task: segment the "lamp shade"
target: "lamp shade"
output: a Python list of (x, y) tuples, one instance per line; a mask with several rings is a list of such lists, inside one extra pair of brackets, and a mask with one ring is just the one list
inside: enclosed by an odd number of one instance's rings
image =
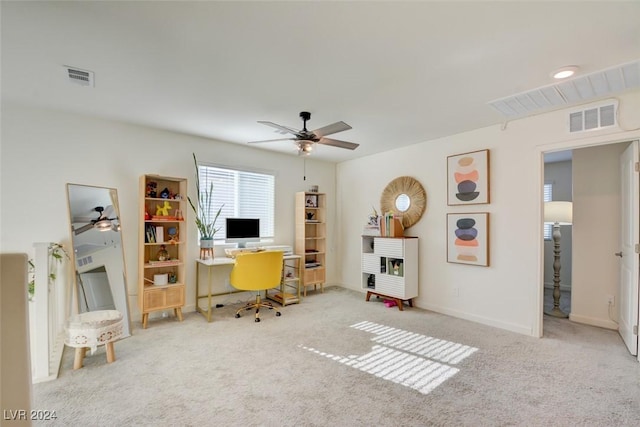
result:
[(564, 201), (553, 201), (549, 202), (545, 202), (544, 207), (544, 223), (558, 223), (562, 225), (568, 225), (572, 224), (572, 202)]

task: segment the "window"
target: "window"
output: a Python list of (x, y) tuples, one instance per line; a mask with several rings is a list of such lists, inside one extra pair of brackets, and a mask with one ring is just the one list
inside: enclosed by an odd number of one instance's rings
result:
[(260, 218), (260, 235), (262, 239), (274, 238), (275, 184), (275, 178), (273, 174), (226, 168), (199, 163), (198, 168), (201, 188), (206, 189), (213, 183), (213, 198), (212, 209), (207, 216), (212, 219), (222, 205), (222, 210), (215, 226), (220, 229), (215, 236), (215, 240), (223, 240), (226, 235), (226, 218)]
[[(553, 185), (545, 183), (543, 189), (543, 202), (552, 201)], [(553, 224), (544, 224), (544, 240), (552, 240), (552, 230)]]

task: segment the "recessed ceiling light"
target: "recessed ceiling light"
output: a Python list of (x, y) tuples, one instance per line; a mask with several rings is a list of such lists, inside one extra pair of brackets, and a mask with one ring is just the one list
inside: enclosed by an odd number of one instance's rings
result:
[(577, 72), (578, 68), (577, 66), (565, 66), (555, 71), (551, 74), (553, 78), (558, 79), (564, 79), (572, 76)]

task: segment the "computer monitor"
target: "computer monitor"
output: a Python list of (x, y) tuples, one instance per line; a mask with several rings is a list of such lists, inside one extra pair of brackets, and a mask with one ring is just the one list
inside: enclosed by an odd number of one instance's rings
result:
[(226, 218), (226, 236), (225, 241), (228, 243), (237, 243), (239, 248), (245, 248), (247, 242), (260, 242), (260, 220), (256, 218)]

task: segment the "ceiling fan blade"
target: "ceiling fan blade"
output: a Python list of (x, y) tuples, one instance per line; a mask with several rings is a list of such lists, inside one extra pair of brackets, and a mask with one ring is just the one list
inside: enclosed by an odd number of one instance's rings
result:
[(319, 138), (332, 134), (348, 130), (353, 128), (351, 126), (342, 121), (341, 121), (322, 127), (313, 131), (312, 132)]
[(248, 142), (249, 144), (256, 143), (272, 142), (288, 140), (296, 140), (296, 138), (277, 138), (279, 139), (264, 140), (254, 141), (250, 141)]
[(104, 210), (102, 214), (102, 216), (107, 217), (115, 217), (115, 209), (113, 205), (108, 205)]
[(93, 223), (90, 223), (83, 226), (73, 230), (75, 235), (78, 235), (87, 231), (93, 228), (94, 227)]
[(323, 138), (317, 143), (320, 144), (326, 145), (353, 150), (357, 148), (360, 144), (350, 142), (333, 139), (327, 138)]
[(281, 125), (272, 122), (266, 121), (259, 121), (257, 122), (278, 129), (283, 135), (289, 133), (294, 134), (292, 135), (296, 135), (300, 132), (298, 130)]

